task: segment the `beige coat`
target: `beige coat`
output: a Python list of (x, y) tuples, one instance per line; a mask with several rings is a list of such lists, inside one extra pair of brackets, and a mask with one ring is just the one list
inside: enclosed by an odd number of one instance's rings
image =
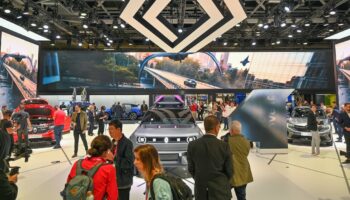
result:
[[(80, 125), (82, 131), (88, 130), (87, 129), (87, 114), (83, 111), (81, 111), (80, 114), (80, 123), (81, 127)], [(79, 113), (75, 112), (72, 115), (72, 122), (74, 122), (74, 127), (75, 129), (75, 125), (77, 122), (76, 123), (77, 114)]]
[(244, 138), (244, 136), (239, 134), (240, 135), (230, 135), (228, 141), (230, 149), (232, 154), (233, 164), (233, 176), (231, 180), (231, 186), (235, 187), (244, 185), (253, 181), (253, 177), (251, 171), (249, 162), (247, 158), (250, 150), (250, 145), (249, 141)]

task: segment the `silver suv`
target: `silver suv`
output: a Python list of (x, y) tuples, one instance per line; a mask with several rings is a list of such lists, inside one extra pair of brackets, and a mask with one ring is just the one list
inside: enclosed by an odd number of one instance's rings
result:
[(203, 134), (202, 132), (195, 122), (189, 109), (181, 108), (156, 108), (147, 112), (143, 118), (140, 124), (130, 137), (130, 139), (135, 147), (142, 144), (151, 144), (155, 146), (159, 153), (162, 164), (167, 167), (172, 166), (182, 166), (187, 165), (187, 149), (188, 143), (201, 137)]
[[(308, 115), (311, 111), (310, 107), (304, 106), (300, 106), (302, 107), (295, 107), (292, 113), (290, 118), (287, 121), (287, 125), (288, 143), (292, 143), (294, 139), (298, 139), (311, 140), (312, 138), (311, 132), (308, 130), (307, 123), (307, 117)], [(325, 113), (322, 109), (317, 109), (317, 121), (322, 122), (321, 125), (318, 126), (318, 130), (320, 134), (321, 139), (321, 143), (325, 143), (327, 145), (332, 145), (333, 143), (332, 132), (332, 127)]]

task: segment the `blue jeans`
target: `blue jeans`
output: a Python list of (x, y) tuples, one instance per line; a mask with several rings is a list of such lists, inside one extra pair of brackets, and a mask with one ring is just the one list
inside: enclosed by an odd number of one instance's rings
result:
[(58, 125), (60, 126), (55, 126), (54, 129), (55, 138), (56, 142), (56, 146), (60, 146), (60, 144), (62, 133), (64, 126), (65, 125)]
[(234, 187), (235, 192), (237, 199), (238, 200), (246, 200), (246, 189), (247, 183), (246, 185), (238, 186), (239, 187)]

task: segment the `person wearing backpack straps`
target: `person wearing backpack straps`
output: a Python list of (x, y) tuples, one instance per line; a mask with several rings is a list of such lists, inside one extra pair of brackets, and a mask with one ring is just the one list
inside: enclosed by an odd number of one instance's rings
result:
[[(146, 183), (146, 196), (145, 200), (173, 200), (172, 192), (171, 189), (170, 184), (166, 181), (160, 178), (155, 178), (153, 181), (153, 178), (159, 174), (163, 173), (163, 168), (160, 162), (158, 153), (154, 146), (148, 144), (137, 146), (134, 150), (134, 155), (135, 157), (134, 164), (137, 169), (143, 177)], [(153, 189), (154, 193), (153, 199), (150, 192), (150, 187), (154, 188)], [(153, 184), (151, 186), (151, 181)]]
[[(95, 200), (118, 200), (118, 190), (116, 178), (116, 171), (113, 165), (106, 162), (113, 156), (110, 150), (112, 146), (112, 143), (109, 137), (104, 135), (101, 135), (94, 138), (91, 144), (91, 147), (88, 151), (89, 156), (82, 160), (77, 161), (73, 166), (71, 170), (67, 179), (67, 183), (64, 191), (63, 192), (67, 198), (64, 199), (71, 200), (67, 196), (69, 192), (72, 194), (80, 188), (75, 189), (69, 186), (74, 184), (73, 182), (74, 178), (82, 173), (91, 176), (93, 182), (92, 193)], [(78, 199), (86, 199), (86, 196), (88, 196), (89, 190), (85, 188), (82, 198), (75, 198)], [(69, 187), (73, 189), (68, 190)], [(76, 199), (72, 197), (71, 199)]]

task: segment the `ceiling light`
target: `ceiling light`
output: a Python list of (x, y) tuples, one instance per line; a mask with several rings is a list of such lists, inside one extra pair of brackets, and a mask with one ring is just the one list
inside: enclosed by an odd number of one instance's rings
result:
[(84, 24), (83, 23), (83, 28), (86, 29), (88, 28), (88, 25)]
[(264, 29), (268, 29), (269, 27), (268, 23), (267, 25), (266, 23), (263, 27)]
[(47, 33), (48, 31), (48, 29), (44, 29), (44, 32)]
[(260, 28), (264, 26), (263, 23), (259, 23), (258, 26), (259, 28), (260, 26)]
[(284, 10), (287, 12), (290, 12), (291, 10), (289, 6), (284, 6)]
[(183, 31), (180, 27), (178, 30), (179, 33), (182, 33)]
[(281, 24), (281, 27), (285, 27), (286, 25), (285, 21), (284, 23), (283, 21)]
[(118, 29), (118, 26), (117, 25), (113, 25), (113, 29)]
[(328, 23), (327, 23), (322, 26), (326, 26), (325, 27), (329, 25)]
[(252, 46), (255, 46), (256, 44), (256, 42), (252, 42)]
[(146, 38), (145, 41), (148, 42), (149, 40), (149, 38)]
[(329, 32), (334, 32), (334, 29), (329, 29)]
[(87, 13), (83, 12), (82, 12), (81, 11), (80, 16), (85, 16), (83, 17), (87, 16)]
[(113, 40), (109, 40), (109, 43), (113, 43)]
[(297, 32), (300, 33), (303, 31), (300, 29), (298, 29)]
[(82, 46), (82, 42), (79, 42), (78, 45), (80, 48)]
[(43, 25), (44, 30), (45, 29), (48, 29), (49, 27), (49, 26), (45, 24), (46, 25)]
[(235, 26), (237, 27), (240, 27), (241, 25), (239, 23)]
[(134, 44), (130, 42), (129, 45), (130, 46), (132, 46)]
[(22, 15), (18, 15), (17, 18), (17, 19), (21, 19), (22, 17)]
[(60, 39), (61, 37), (62, 36), (58, 35), (57, 34), (56, 39)]
[(11, 13), (11, 10), (7, 8), (3, 11), (7, 14)]
[(216, 38), (214, 38), (213, 40), (215, 43), (216, 39)]
[(280, 44), (281, 42), (282, 41), (278, 40), (277, 39), (276, 44)]
[(328, 13), (331, 15), (335, 15), (336, 13), (336, 11), (332, 10)]
[(343, 26), (345, 24), (341, 22), (342, 23), (338, 23), (338, 26)]
[(107, 43), (107, 46), (111, 46), (111, 44), (109, 43)]
[(310, 25), (310, 23), (305, 23), (304, 26), (309, 27)]
[(106, 34), (105, 36), (104, 34), (103, 37), (107, 38)]
[(79, 16), (80, 19), (85, 19), (85, 16)]
[(294, 36), (291, 34), (289, 34), (288, 37), (291, 38)]
[(53, 42), (50, 43), (51, 46), (55, 46), (55, 43)]
[(298, 26), (296, 24), (292, 24), (292, 25), (290, 26), (294, 28)]
[(38, 26), (34, 23), (31, 23), (32, 28), (33, 27), (34, 27)]
[(304, 42), (303, 45), (307, 45), (308, 43), (309, 42)]
[(275, 45), (277, 43), (273, 42), (272, 41), (271, 45)]
[(120, 24), (121, 28), (125, 28), (125, 25), (122, 23)]
[(44, 29), (42, 27), (38, 27), (39, 31), (40, 30)]
[(224, 46), (228, 46), (226, 45), (229, 43), (225, 42), (223, 44)]
[(234, 42), (234, 46), (237, 46), (238, 45), (237, 41), (235, 44)]

